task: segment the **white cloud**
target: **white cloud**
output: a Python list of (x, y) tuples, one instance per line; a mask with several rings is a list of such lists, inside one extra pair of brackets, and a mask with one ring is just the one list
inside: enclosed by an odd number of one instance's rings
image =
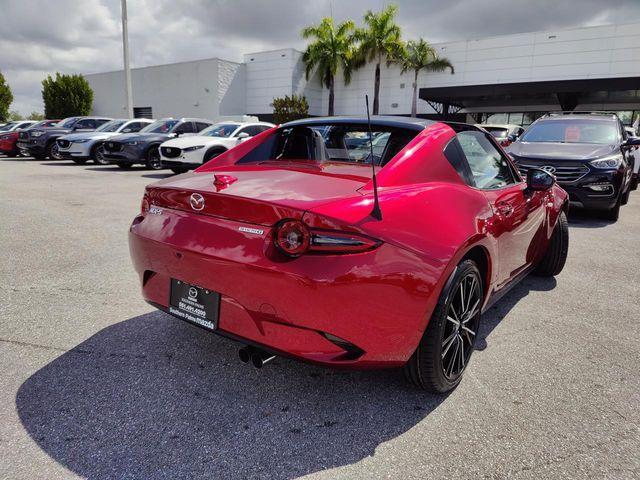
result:
[[(218, 56), (239, 62), (243, 53), (283, 47), (304, 48), (298, 32), (305, 26), (317, 22), (332, 11), (337, 20), (349, 18), (359, 21), (366, 9), (378, 9), (391, 2), (381, 0), (317, 1), (280, 0), (128, 0), (131, 56), (134, 67)], [(120, 23), (120, 0), (21, 0), (3, 2), (0, 29), (0, 69), (11, 86), (15, 97), (12, 108), (24, 113), (43, 110), (40, 91), (42, 78), (57, 71), (65, 73), (89, 73), (119, 69), (123, 66)], [(640, 2), (636, 0), (566, 0), (562, 3), (555, 0), (514, 0), (507, 2), (496, 0), (399, 0), (399, 22), (406, 38), (422, 36), (431, 41), (451, 40), (519, 32), (628, 21), (640, 18)]]

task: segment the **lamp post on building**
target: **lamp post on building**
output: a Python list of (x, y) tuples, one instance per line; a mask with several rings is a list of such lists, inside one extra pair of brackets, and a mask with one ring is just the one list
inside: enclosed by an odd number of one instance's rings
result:
[(127, 14), (127, 5), (126, 0), (121, 0), (122, 24), (123, 46), (124, 73), (125, 81), (126, 105), (127, 118), (133, 118), (132, 84), (129, 60), (128, 35)]

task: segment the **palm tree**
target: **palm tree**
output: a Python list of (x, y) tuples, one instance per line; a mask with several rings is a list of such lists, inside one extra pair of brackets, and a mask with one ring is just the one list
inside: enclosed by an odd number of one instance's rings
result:
[(364, 17), (365, 29), (357, 29), (355, 36), (356, 40), (360, 43), (358, 51), (357, 67), (364, 65), (368, 61), (376, 61), (373, 112), (374, 116), (379, 113), (380, 67), (383, 58), (386, 58), (388, 66), (394, 60), (401, 58), (403, 47), (400, 27), (394, 22), (398, 9), (397, 5), (389, 5), (380, 12), (376, 13), (370, 10), (365, 13)]
[(402, 73), (412, 70), (414, 72), (413, 93), (411, 113), (412, 118), (417, 116), (417, 81), (420, 70), (424, 70), (434, 72), (441, 72), (446, 70), (447, 68), (451, 70), (451, 74), (454, 74), (454, 68), (450, 61), (446, 58), (438, 57), (437, 52), (422, 37), (417, 41), (409, 41), (406, 45), (402, 57), (399, 62), (402, 66)]
[(319, 25), (306, 27), (302, 31), (302, 37), (306, 39), (314, 38), (313, 42), (308, 45), (303, 55), (303, 60), (306, 65), (306, 75), (307, 81), (313, 71), (317, 67), (321, 75), (321, 81), (329, 90), (329, 97), (328, 116), (334, 115), (334, 89), (335, 77), (339, 69), (343, 71), (345, 85), (349, 83), (351, 78), (352, 62), (354, 51), (354, 41), (353, 34), (355, 30), (355, 24), (352, 20), (345, 21), (335, 26), (332, 18), (324, 17)]

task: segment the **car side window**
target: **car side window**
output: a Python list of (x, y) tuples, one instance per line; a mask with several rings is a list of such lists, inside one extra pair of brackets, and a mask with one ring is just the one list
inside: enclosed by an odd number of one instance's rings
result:
[(79, 120), (75, 125), (75, 129), (95, 129), (96, 127), (96, 121), (93, 119), (81, 119), (83, 120)]
[(132, 122), (125, 126), (125, 130), (127, 130), (130, 132), (135, 133), (140, 131), (143, 127), (147, 125), (146, 123), (138, 122)]
[(256, 135), (261, 132), (258, 131), (256, 126), (248, 126), (239, 130), (234, 136), (236, 137), (241, 134), (244, 133), (248, 134), (251, 137)]
[(174, 133), (184, 134), (187, 133), (195, 133), (195, 131), (194, 126), (192, 122), (184, 122), (176, 127), (174, 131)]
[(112, 120), (104, 119), (99, 119), (95, 121), (95, 127), (97, 128), (106, 123), (110, 122)]
[(483, 133), (479, 131), (468, 130), (457, 133), (457, 138), (465, 158), (470, 168), (475, 187), (482, 189), (494, 189), (501, 188), (518, 182), (508, 161)]
[(206, 123), (200, 122), (196, 122), (196, 131), (199, 132), (210, 126), (212, 125)]

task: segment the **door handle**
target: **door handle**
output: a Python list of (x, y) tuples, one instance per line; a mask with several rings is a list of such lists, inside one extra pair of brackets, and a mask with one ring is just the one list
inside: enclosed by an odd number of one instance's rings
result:
[(508, 217), (512, 215), (514, 211), (514, 207), (510, 204), (506, 202), (498, 202), (496, 206), (499, 214), (505, 217)]

